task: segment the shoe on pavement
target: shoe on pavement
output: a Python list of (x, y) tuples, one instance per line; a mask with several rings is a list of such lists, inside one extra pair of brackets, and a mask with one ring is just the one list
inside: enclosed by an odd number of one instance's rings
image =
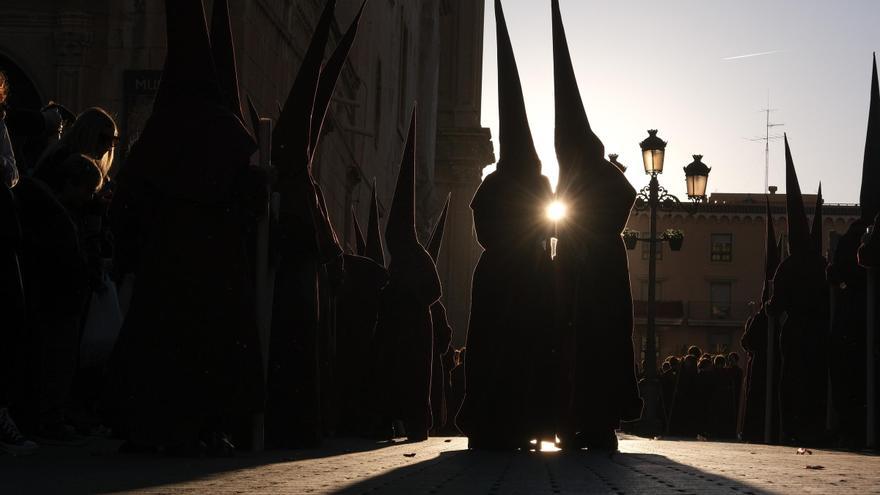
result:
[(7, 408), (0, 408), (0, 450), (14, 456), (28, 455), (36, 452), (39, 448), (38, 444), (25, 438), (10, 415)]
[(76, 433), (76, 429), (70, 425), (62, 423), (53, 423), (51, 424), (44, 424), (40, 426), (34, 436), (41, 444), (57, 446), (81, 446), (88, 443), (88, 439)]

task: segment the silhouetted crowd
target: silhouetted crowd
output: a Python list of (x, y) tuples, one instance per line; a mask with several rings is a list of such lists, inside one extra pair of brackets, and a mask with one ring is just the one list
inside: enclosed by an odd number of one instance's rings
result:
[(737, 437), (743, 378), (743, 371), (739, 364), (739, 355), (735, 352), (720, 354), (703, 353), (698, 346), (690, 346), (685, 356), (667, 356), (657, 371), (662, 391), (664, 431), (673, 436), (701, 437), (709, 439), (733, 439)]
[(4, 303), (0, 328), (0, 449), (16, 454), (32, 453), (41, 444), (76, 445), (95, 435), (112, 435), (124, 441), (123, 451), (185, 455), (229, 456), (236, 447), (316, 447), (326, 435), (360, 435), (384, 440), (401, 437), (422, 441), (431, 433), (456, 433), (455, 416), (463, 400), (465, 348), (453, 348), (436, 268), (449, 204), (448, 200), (424, 248), (415, 233), (415, 109), (401, 161), (394, 198), (382, 233), (375, 184), (366, 232), (362, 234), (354, 211), (357, 245), (344, 249), (335, 234), (320, 187), (310, 173), (333, 88), (355, 39), (362, 9), (325, 62), (324, 53), (335, 14), (335, 2), (328, 1), (288, 97), (273, 128), (271, 147), (258, 148), (267, 127), (250, 99), (246, 120), (239, 95), (227, 2), (216, 0), (209, 30), (200, 0), (167, 3), (168, 51), (162, 81), (149, 119), (122, 159), (114, 160), (120, 132), (110, 114), (97, 106), (76, 115), (54, 102), (41, 109), (21, 109), (7, 105), (7, 96), (15, 90), (0, 71), (0, 162), (4, 187), (0, 189), (0, 299)]
[[(97, 106), (75, 115), (57, 102), (36, 110), (5, 105), (12, 88), (0, 72), (0, 302), (0, 448), (18, 455), (47, 444), (77, 444), (90, 435), (114, 435), (128, 452), (228, 456), (237, 448), (314, 448), (332, 434), (421, 441), (431, 434), (465, 433), (474, 449), (522, 449), (537, 441), (554, 441), (563, 449), (616, 450), (619, 423), (639, 419), (642, 412), (632, 341), (633, 311), (626, 251), (621, 236), (637, 194), (617, 166), (605, 159), (604, 146), (590, 126), (574, 73), (557, 0), (552, 1), (557, 156), (561, 172), (555, 197), (541, 167), (528, 125), (520, 79), (500, 1), (495, 2), (498, 42), (500, 159), (471, 200), (474, 231), (483, 251), (474, 272), (466, 347), (454, 348), (437, 269), (449, 207), (449, 198), (425, 243), (416, 229), (416, 109), (412, 113), (383, 232), (375, 182), (365, 232), (353, 214), (355, 244), (340, 243), (312, 168), (336, 83), (356, 38), (363, 7), (324, 60), (335, 16), (335, 1), (327, 1), (280, 114), (270, 122), (249, 98), (242, 104), (227, 2), (215, 0), (209, 27), (201, 0), (166, 0), (167, 56), (150, 117), (123, 157), (115, 157), (120, 135), (112, 115)], [(663, 423), (669, 434), (754, 440), (801, 442), (828, 438), (828, 383), (841, 432), (858, 439), (866, 412), (864, 344), (868, 267), (876, 267), (880, 242), (862, 235), (879, 210), (880, 109), (875, 68), (866, 162), (874, 163), (871, 191), (862, 196), (863, 217), (842, 239), (829, 264), (822, 254), (821, 196), (811, 233), (786, 139), (789, 257), (779, 260), (776, 237), (768, 221), (766, 281), (761, 310), (748, 322), (742, 344), (750, 355), (744, 371), (736, 354), (709, 355), (696, 348), (665, 360), (660, 371)], [(548, 220), (544, 209), (555, 199), (567, 205), (567, 217)]]

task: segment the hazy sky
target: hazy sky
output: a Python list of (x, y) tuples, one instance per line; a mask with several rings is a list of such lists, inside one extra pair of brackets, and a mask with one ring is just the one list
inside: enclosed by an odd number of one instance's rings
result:
[[(638, 145), (654, 127), (668, 144), (662, 185), (684, 198), (683, 167), (692, 161), (692, 154), (702, 154), (711, 171), (708, 192), (761, 192), (764, 184), (764, 143), (749, 140), (764, 136), (768, 92), (772, 109), (771, 122), (785, 124), (772, 130), (771, 135), (787, 132), (803, 192), (814, 192), (821, 179), (826, 202), (858, 202), (869, 97), (872, 52), (880, 50), (880, 0), (560, 0), (575, 68), (591, 125), (604, 143), (607, 153), (618, 153), (631, 182), (639, 188), (647, 184)], [(555, 182), (553, 75), (550, 0), (505, 0), (504, 8), (523, 85), (532, 132), (547, 175)], [(486, 0), (483, 105), (483, 121), (497, 140), (497, 81), (494, 0)], [(770, 183), (784, 191), (784, 153), (781, 139), (770, 144)]]

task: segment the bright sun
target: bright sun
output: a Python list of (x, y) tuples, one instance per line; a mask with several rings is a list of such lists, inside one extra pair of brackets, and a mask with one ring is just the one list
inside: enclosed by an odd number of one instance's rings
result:
[(565, 204), (559, 201), (555, 201), (546, 207), (546, 214), (549, 220), (557, 222), (565, 218), (567, 212), (567, 208)]

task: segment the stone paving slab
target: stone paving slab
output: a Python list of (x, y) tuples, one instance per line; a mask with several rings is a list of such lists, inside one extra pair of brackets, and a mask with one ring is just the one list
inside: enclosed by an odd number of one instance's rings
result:
[[(37, 455), (20, 458), (0, 456), (0, 494), (132, 493), (151, 494), (387, 494), (678, 494), (839, 493), (880, 493), (880, 457), (866, 454), (814, 450), (812, 455), (796, 455), (796, 448), (677, 440), (651, 440), (634, 437), (621, 437), (621, 452), (613, 456), (588, 453), (532, 452), (495, 453), (466, 451), (466, 438), (432, 438), (423, 443), (377, 443), (361, 440), (333, 440), (320, 450), (243, 454), (231, 459), (180, 459), (114, 454), (115, 443), (97, 440), (84, 449), (43, 448)], [(807, 469), (808, 464), (822, 469)]]

